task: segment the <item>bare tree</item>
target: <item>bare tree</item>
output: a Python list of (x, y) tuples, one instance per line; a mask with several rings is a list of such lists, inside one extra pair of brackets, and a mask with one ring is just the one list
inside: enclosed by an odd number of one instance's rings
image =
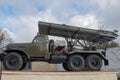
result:
[(9, 34), (6, 29), (0, 29), (0, 51), (4, 50), (6, 45), (10, 43), (14, 43), (13, 42), (12, 38), (10, 38)]

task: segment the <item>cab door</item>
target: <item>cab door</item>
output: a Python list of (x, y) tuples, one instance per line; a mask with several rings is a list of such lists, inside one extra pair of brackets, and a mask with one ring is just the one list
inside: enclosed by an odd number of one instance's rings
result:
[(45, 36), (36, 36), (33, 41), (32, 43), (31, 52), (32, 54), (33, 52), (32, 56), (35, 57), (45, 57), (48, 50), (47, 47), (47, 37)]

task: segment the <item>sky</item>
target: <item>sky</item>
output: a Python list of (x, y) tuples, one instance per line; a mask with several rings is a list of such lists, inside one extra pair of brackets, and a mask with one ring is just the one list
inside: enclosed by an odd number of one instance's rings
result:
[[(28, 42), (32, 41), (32, 40), (38, 31), (38, 21), (42, 21), (49, 22), (59, 23), (77, 26), (94, 29), (101, 29), (110, 30), (112, 31), (116, 29), (116, 30), (120, 30), (120, 0), (0, 0), (0, 29), (4, 28), (4, 29), (8, 31), (10, 35), (16, 43), (17, 42)], [(120, 32), (117, 33), (120, 34)]]

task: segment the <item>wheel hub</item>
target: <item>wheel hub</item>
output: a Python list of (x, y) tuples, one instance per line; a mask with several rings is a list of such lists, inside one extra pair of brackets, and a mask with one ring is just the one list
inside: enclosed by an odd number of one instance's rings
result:
[(79, 67), (81, 64), (81, 60), (77, 58), (76, 58), (72, 61), (74, 62), (72, 62), (75, 67)]
[(97, 66), (99, 63), (99, 62), (97, 58), (92, 58), (91, 61), (90, 61), (93, 66)]
[(15, 56), (11, 58), (10, 58), (8, 62), (11, 66), (13, 66), (17, 64), (18, 64), (18, 60)]

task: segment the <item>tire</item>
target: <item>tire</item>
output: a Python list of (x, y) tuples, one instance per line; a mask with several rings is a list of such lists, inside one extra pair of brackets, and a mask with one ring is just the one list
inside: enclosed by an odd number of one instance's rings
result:
[(86, 64), (87, 70), (99, 71), (101, 69), (102, 65), (102, 60), (98, 55), (92, 54), (88, 56), (87, 56), (86, 60)]
[(69, 71), (70, 71), (67, 65), (67, 63), (63, 63), (62, 65), (64, 69), (64, 70)]
[(3, 61), (3, 66), (4, 64), (5, 69), (10, 70), (20, 70), (22, 68), (23, 64), (23, 59), (21, 55), (17, 53), (13, 52), (9, 53), (5, 56), (5, 57)]
[(23, 63), (22, 67), (18, 70), (22, 70), (25, 69), (25, 68), (27, 64), (25, 63)]
[(67, 65), (69, 70), (72, 71), (80, 71), (84, 70), (85, 66), (85, 62), (84, 58), (80, 55), (71, 55), (68, 59)]

